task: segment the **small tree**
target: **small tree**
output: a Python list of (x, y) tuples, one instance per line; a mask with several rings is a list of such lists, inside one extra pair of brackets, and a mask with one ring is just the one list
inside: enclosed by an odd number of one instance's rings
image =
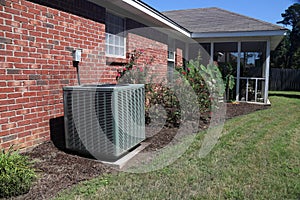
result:
[(299, 3), (295, 3), (285, 10), (285, 13), (282, 13), (283, 20), (276, 23), (282, 24), (286, 26), (291, 26), (292, 28), (293, 29), (289, 30), (287, 34), (280, 44), (273, 53), (272, 57), (274, 62), (274, 66), (276, 67), (289, 68), (300, 68), (299, 64), (300, 62), (300, 5)]

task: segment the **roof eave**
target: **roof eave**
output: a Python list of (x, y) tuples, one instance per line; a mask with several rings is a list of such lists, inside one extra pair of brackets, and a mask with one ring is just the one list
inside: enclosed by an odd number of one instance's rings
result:
[(191, 33), (185, 28), (181, 26), (155, 9), (139, 0), (87, 0), (89, 1), (101, 6), (102, 6), (109, 10), (117, 13), (124, 16), (125, 17), (133, 18), (138, 16), (137, 21), (148, 26), (153, 27), (170, 28), (168, 29), (174, 30), (184, 35), (184, 36), (191, 37)]
[(137, 0), (123, 0), (121, 1), (139, 10), (157, 20), (161, 22), (171, 28), (185, 35), (186, 36), (191, 37), (191, 33), (186, 29), (173, 21), (158, 11), (146, 4), (141, 1)]
[(267, 31), (248, 31), (230, 32), (209, 32), (205, 33), (197, 32), (192, 33), (191, 36), (193, 39), (202, 38), (213, 38), (232, 37), (259, 37), (264, 36), (268, 37), (273, 36), (284, 36), (287, 30), (271, 30)]

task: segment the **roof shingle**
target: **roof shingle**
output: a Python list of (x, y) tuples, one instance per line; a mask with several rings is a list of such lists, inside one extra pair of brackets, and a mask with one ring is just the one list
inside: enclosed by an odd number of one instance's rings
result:
[(210, 8), (203, 8), (183, 10), (178, 10), (161, 12), (166, 16), (177, 23), (191, 32), (196, 33), (205, 33), (228, 32), (261, 31), (265, 31), (286, 30), (283, 27), (273, 24), (256, 19), (252, 18), (215, 7)]

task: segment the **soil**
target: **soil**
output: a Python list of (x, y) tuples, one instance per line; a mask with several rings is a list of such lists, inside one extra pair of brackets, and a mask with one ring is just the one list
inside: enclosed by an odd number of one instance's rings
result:
[[(49, 199), (57, 195), (59, 191), (69, 188), (82, 181), (91, 179), (104, 174), (117, 172), (116, 170), (95, 160), (64, 152), (56, 147), (50, 140), (38, 146), (29, 152), (24, 154), (28, 156), (34, 161), (34, 167), (38, 175), (37, 179), (28, 193), (14, 198), (15, 199)], [(170, 142), (178, 130), (177, 128), (169, 128), (163, 127), (159, 133), (146, 139), (150, 144), (145, 150), (155, 150), (161, 148)], [(267, 106), (243, 103), (235, 104), (228, 103), (227, 108), (226, 119), (228, 119), (260, 110), (268, 108)], [(202, 119), (198, 129), (203, 129), (207, 128), (209, 124), (209, 120)]]

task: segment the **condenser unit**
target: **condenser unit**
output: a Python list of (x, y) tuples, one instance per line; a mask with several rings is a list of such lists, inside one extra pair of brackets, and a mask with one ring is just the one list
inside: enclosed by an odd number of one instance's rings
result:
[(121, 156), (137, 145), (145, 139), (145, 120), (144, 103), (145, 93), (143, 84), (131, 84), (123, 85), (106, 84), (102, 85), (92, 85), (70, 86), (63, 88), (64, 94), (64, 112), (66, 149), (86, 154), (87, 153), (97, 158), (105, 160), (113, 160)]

